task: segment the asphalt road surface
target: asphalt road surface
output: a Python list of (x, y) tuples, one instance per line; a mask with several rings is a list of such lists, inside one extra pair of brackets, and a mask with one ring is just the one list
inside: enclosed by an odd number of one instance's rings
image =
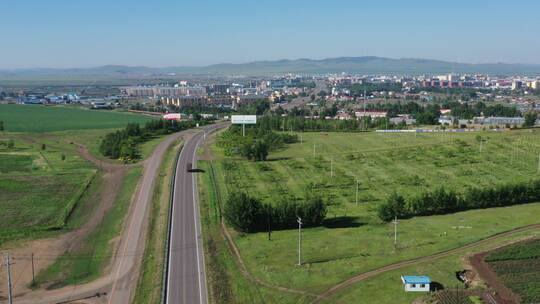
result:
[[(173, 202), (170, 232), (168, 269), (166, 291), (166, 304), (207, 304), (208, 302), (205, 272), (203, 246), (200, 221), (200, 214), (198, 202), (197, 179), (196, 167), (197, 161), (197, 148), (204, 138), (204, 132), (200, 132), (184, 143), (176, 168), (176, 173), (173, 197)], [(205, 132), (209, 132), (221, 126), (212, 125), (204, 128)], [(191, 168), (196, 170), (187, 170)]]

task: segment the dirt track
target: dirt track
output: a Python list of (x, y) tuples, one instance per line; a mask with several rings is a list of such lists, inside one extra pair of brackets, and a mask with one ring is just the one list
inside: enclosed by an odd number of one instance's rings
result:
[(471, 265), (487, 285), (496, 292), (495, 298), (498, 304), (516, 304), (520, 303), (519, 296), (516, 295), (502, 283), (499, 279), (497, 275), (491, 268), (484, 260), (488, 252), (483, 252), (470, 257), (470, 261)]

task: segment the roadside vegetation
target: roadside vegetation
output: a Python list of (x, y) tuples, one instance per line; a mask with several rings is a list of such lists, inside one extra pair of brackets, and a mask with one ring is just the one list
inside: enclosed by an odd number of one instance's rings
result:
[(282, 292), (260, 285), (248, 277), (242, 270), (237, 259), (232, 252), (231, 246), (224, 234), (225, 226), (222, 225), (221, 205), (223, 204), (222, 197), (226, 189), (220, 187), (220, 177), (215, 174), (212, 161), (205, 161), (199, 160), (197, 167), (202, 169), (205, 173), (199, 174), (199, 200), (201, 211), (201, 221), (204, 237), (205, 260), (210, 303), (216, 304), (223, 303), (237, 303), (241, 304), (262, 303), (293, 303), (297, 304), (310, 303), (311, 297)]
[(157, 136), (165, 135), (195, 127), (198, 124), (205, 124), (204, 120), (200, 122), (190, 121), (183, 122), (160, 120), (155, 120), (146, 123), (143, 127), (135, 123), (128, 124), (124, 129), (109, 133), (102, 139), (99, 148), (101, 154), (110, 158), (123, 160), (125, 162), (135, 161), (141, 159), (140, 145), (151, 140)]

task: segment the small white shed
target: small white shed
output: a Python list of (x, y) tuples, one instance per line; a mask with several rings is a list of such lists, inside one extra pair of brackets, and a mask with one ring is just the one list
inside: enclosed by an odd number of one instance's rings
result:
[(401, 276), (401, 279), (404, 285), (404, 287), (405, 291), (410, 292), (408, 291), (419, 292), (429, 292), (430, 290), (430, 286), (431, 282), (430, 277), (426, 276)]

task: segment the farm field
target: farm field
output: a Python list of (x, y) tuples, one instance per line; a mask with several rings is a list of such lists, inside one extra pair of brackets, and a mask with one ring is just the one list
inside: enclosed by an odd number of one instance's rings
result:
[(128, 123), (144, 123), (154, 118), (125, 112), (92, 110), (73, 106), (54, 106), (32, 105), (0, 105), (0, 121), (4, 121), (5, 130), (12, 132), (47, 132), (71, 130), (98, 129), (103, 129), (122, 128)]
[[(302, 248), (304, 265), (297, 268), (297, 230), (273, 231), (269, 242), (267, 233), (235, 234), (235, 241), (248, 268), (255, 276), (271, 284), (318, 293), (357, 274), (395, 262), (435, 253), (464, 245), (510, 229), (538, 222), (537, 215), (540, 210), (540, 202), (510, 207), (475, 210), (439, 216), (418, 217), (400, 221), (398, 225), (398, 244), (394, 247), (394, 226), (380, 221), (376, 215), (376, 207), (394, 191), (410, 196), (443, 185), (458, 192), (466, 187), (520, 182), (539, 177), (537, 170), (540, 147), (540, 133), (527, 131), (498, 132), (419, 134), (335, 133), (308, 133), (298, 134), (300, 141), (270, 155), (267, 162), (253, 162), (234, 157), (225, 157), (222, 150), (214, 145), (216, 179), (224, 198), (233, 191), (241, 188), (268, 203), (277, 204), (280, 200), (302, 198), (306, 192), (320, 193), (329, 205), (329, 212), (323, 227), (303, 229)], [(358, 206), (356, 202), (356, 180), (358, 184)], [(476, 137), (481, 135), (482, 143)]]
[(540, 238), (534, 240), (515, 244), (496, 250), (488, 255), (485, 260), (497, 275), (500, 280), (510, 289), (521, 298), (521, 303), (536, 303), (540, 302)]
[[(19, 137), (5, 136), (0, 135), (0, 179), (0, 232), (0, 246), (9, 241), (33, 237), (64, 228), (71, 213), (80, 198), (96, 175), (97, 171), (92, 165), (78, 155), (71, 147), (65, 148), (46, 146), (43, 151), (40, 144)], [(8, 137), (15, 143), (13, 148), (7, 148)]]

